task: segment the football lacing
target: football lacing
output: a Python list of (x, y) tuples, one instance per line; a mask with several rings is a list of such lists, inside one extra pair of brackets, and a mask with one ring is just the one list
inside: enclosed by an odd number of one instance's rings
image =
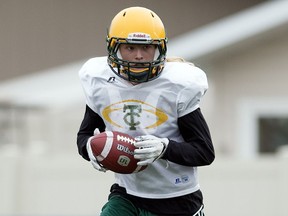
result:
[(119, 141), (123, 141), (129, 143), (133, 145), (135, 144), (135, 140), (125, 136), (120, 136), (122, 135), (117, 134), (117, 140)]

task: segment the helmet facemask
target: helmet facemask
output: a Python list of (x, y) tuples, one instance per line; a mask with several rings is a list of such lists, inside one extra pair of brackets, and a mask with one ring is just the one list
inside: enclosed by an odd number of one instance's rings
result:
[[(115, 73), (122, 78), (131, 82), (136, 83), (140, 83), (149, 81), (154, 79), (158, 77), (163, 69), (167, 51), (166, 44), (167, 39), (160, 39), (154, 40), (150, 39), (150, 37), (145, 34), (139, 33), (132, 33), (139, 35), (146, 35), (146, 38), (136, 39), (131, 37), (125, 38), (107, 38), (108, 46), (108, 63), (114, 73)], [(135, 45), (133, 44), (142, 45), (155, 45), (156, 48), (154, 58), (152, 61), (146, 62), (135, 62), (123, 60), (119, 50), (120, 44), (128, 44)]]

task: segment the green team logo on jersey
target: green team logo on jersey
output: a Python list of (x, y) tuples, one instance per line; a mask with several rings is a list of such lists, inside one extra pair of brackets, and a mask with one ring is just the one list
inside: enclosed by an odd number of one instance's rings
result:
[(168, 117), (163, 111), (157, 108), (142, 101), (136, 100), (125, 100), (110, 105), (105, 108), (102, 113), (104, 119), (114, 126), (121, 128), (129, 128), (129, 130), (136, 130), (137, 126), (142, 127), (146, 129), (154, 128), (162, 124), (167, 121)]
[(128, 125), (130, 126), (130, 130), (136, 130), (136, 127), (134, 127), (140, 124), (140, 122), (136, 119), (138, 119), (142, 116), (140, 115), (142, 111), (141, 105), (128, 105), (124, 104), (123, 111), (123, 112), (128, 114), (124, 115), (124, 122)]

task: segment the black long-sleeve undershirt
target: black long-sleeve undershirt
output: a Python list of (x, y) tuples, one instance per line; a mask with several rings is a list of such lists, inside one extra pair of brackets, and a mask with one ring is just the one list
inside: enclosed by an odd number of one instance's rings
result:
[[(173, 140), (170, 140), (168, 147), (165, 153), (162, 158), (178, 164), (186, 166), (201, 166), (208, 165), (212, 163), (215, 157), (214, 150), (208, 126), (201, 112), (200, 107), (194, 111), (178, 119), (178, 125), (180, 132), (183, 137), (185, 142), (180, 143)], [(93, 136), (95, 129), (98, 128), (102, 133), (105, 129), (105, 125), (102, 118), (96, 113), (92, 110), (86, 105), (86, 109), (84, 117), (77, 135), (77, 141), (78, 149), (79, 153), (84, 159), (89, 160), (89, 158), (86, 149), (86, 144), (89, 137)]]
[(215, 157), (214, 149), (209, 129), (207, 124), (201, 112), (200, 107), (194, 111), (178, 119), (178, 126), (181, 134), (185, 142), (180, 143), (170, 140), (167, 150), (162, 158), (185, 166), (202, 166), (211, 164), (214, 161)]
[(94, 135), (94, 131), (97, 127), (101, 133), (102, 132), (105, 131), (105, 124), (102, 118), (90, 108), (86, 104), (86, 108), (85, 112), (84, 117), (80, 126), (80, 128), (77, 134), (77, 141), (78, 151), (79, 153), (84, 159), (89, 160), (90, 160), (86, 149), (86, 144), (89, 138), (90, 137)]

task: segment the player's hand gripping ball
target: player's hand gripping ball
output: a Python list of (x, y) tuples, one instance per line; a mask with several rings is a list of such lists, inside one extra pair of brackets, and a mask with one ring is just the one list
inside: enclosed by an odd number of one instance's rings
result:
[(134, 152), (135, 148), (134, 144), (135, 142), (134, 138), (124, 133), (119, 132), (115, 131), (106, 131), (96, 135), (92, 138), (90, 142), (93, 154), (99, 163), (103, 165), (103, 167), (114, 172), (119, 173), (125, 174), (136, 173), (143, 170), (148, 166), (138, 166), (137, 164), (138, 160), (134, 158)]

